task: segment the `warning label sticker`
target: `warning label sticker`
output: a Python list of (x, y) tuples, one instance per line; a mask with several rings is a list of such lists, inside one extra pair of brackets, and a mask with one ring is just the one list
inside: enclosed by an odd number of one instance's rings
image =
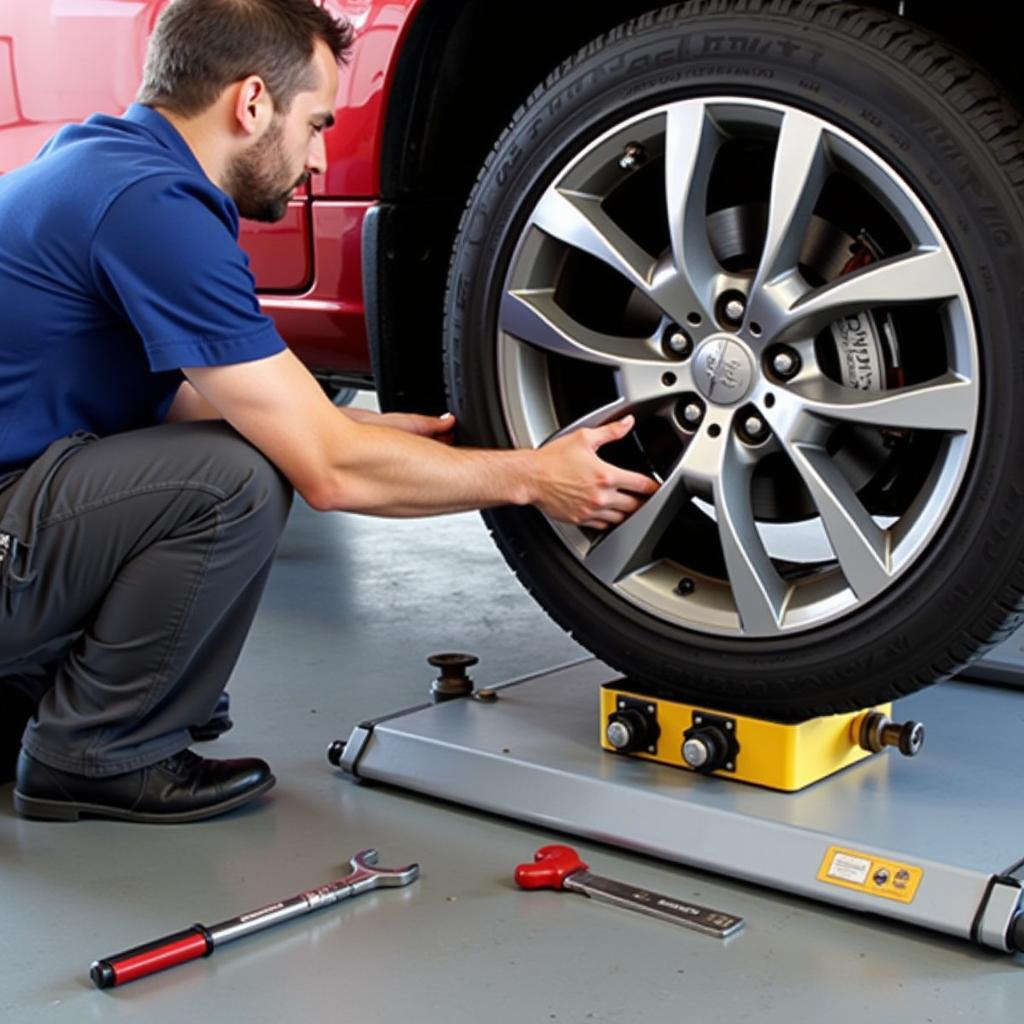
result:
[(842, 853), (836, 853), (831, 861), (828, 871), (830, 877), (840, 879), (860, 885), (866, 881), (871, 869), (871, 861), (860, 857), (855, 857)]
[(830, 846), (825, 856), (818, 874), (819, 881), (868, 894), (909, 904), (913, 901), (923, 876), (923, 869), (917, 866), (899, 863), (865, 853)]

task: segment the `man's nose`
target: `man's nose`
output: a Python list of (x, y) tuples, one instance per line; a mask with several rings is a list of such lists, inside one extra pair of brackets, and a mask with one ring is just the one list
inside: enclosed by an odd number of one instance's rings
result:
[(307, 156), (306, 167), (309, 172), (313, 174), (322, 174), (326, 172), (327, 168), (326, 145), (325, 140), (322, 134), (317, 134), (312, 141)]

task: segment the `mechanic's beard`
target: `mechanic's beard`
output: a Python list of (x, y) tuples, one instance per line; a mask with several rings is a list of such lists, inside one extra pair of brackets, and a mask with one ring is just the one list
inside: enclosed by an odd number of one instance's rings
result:
[(304, 174), (283, 189), (282, 184), (290, 174), (282, 144), (283, 131), (280, 122), (274, 120), (265, 135), (250, 150), (236, 157), (229, 167), (225, 179), (225, 190), (235, 202), (242, 218), (269, 223), (277, 222), (285, 218), (293, 191), (308, 180), (308, 175)]

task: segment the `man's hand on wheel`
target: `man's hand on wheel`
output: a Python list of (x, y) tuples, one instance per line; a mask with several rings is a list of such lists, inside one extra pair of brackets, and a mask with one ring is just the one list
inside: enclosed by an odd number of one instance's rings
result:
[(601, 459), (596, 453), (602, 446), (623, 439), (634, 426), (634, 417), (628, 416), (597, 428), (581, 428), (550, 443), (536, 452), (540, 469), (531, 502), (552, 518), (576, 525), (602, 530), (621, 523), (643, 504), (643, 500), (656, 492), (660, 484), (649, 477), (617, 467)]

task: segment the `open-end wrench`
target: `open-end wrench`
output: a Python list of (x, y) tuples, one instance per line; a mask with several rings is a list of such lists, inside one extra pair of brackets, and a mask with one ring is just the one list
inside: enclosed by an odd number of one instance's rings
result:
[(720, 938), (726, 938), (741, 929), (744, 923), (741, 918), (592, 874), (573, 848), (563, 845), (548, 845), (536, 851), (533, 863), (521, 864), (515, 869), (515, 881), (520, 887), (528, 889), (552, 888), (569, 890), (660, 918)]
[(418, 863), (395, 869), (377, 867), (378, 853), (374, 848), (357, 853), (350, 861), (351, 872), (341, 879), (208, 927), (201, 924), (94, 962), (89, 974), (98, 988), (110, 988), (213, 953), (219, 946), (255, 932), (380, 887), (407, 886), (419, 876)]

